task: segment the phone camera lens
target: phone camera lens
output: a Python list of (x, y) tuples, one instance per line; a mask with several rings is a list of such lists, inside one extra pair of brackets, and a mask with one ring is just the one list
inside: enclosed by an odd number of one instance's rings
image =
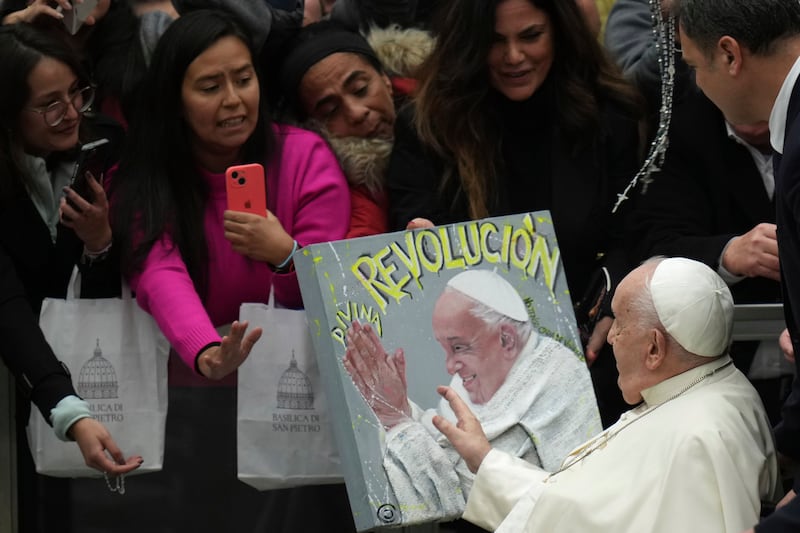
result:
[(246, 181), (244, 177), (238, 179), (239, 186), (240, 185), (244, 185)]
[(234, 171), (231, 175), (234, 180), (238, 178), (238, 172)]

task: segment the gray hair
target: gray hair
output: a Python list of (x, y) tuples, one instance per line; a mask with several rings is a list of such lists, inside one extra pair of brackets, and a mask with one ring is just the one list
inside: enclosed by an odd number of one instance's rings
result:
[(490, 328), (498, 328), (503, 325), (508, 325), (512, 326), (517, 334), (520, 344), (520, 349), (528, 341), (533, 331), (533, 326), (530, 320), (522, 321), (515, 320), (497, 311), (475, 299), (450, 286), (446, 286), (442, 292), (454, 292), (469, 299), (472, 305), (469, 310), (471, 315), (481, 320)]
[(712, 50), (720, 38), (727, 35), (733, 38), (754, 54), (768, 55), (774, 52), (775, 46), (779, 41), (800, 34), (800, 2), (796, 0), (676, 0), (672, 9), (684, 33), (695, 42), (700, 50), (707, 54)]

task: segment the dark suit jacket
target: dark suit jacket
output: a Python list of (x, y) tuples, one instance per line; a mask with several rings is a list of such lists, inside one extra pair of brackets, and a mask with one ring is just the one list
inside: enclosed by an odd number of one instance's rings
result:
[[(787, 116), (786, 130), (783, 154), (775, 156), (776, 182), (776, 213), (784, 306), (787, 325), (793, 344), (798, 377), (800, 374), (800, 81), (794, 87)], [(776, 446), (778, 451), (796, 460), (800, 460), (800, 381), (796, 376), (791, 394), (784, 404), (782, 414), (783, 420), (775, 429)], [(792, 533), (800, 531), (800, 496), (768, 517), (756, 527), (757, 533)], [(800, 495), (800, 473), (795, 473), (793, 490)]]
[[(775, 222), (775, 209), (765, 190), (762, 178), (750, 153), (745, 147), (728, 137), (722, 113), (702, 93), (694, 92), (675, 108), (670, 130), (670, 144), (662, 171), (654, 174), (652, 183), (641, 189), (633, 217), (634, 234), (639, 238), (635, 254), (638, 262), (657, 255), (686, 257), (700, 261), (717, 270), (720, 254), (729, 240), (750, 230), (761, 222)], [(780, 283), (764, 278), (747, 278), (730, 287), (736, 303), (765, 303), (780, 302)], [(731, 351), (738, 367), (746, 371), (752, 361), (757, 342), (737, 343)]]
[[(800, 371), (800, 81), (795, 85), (789, 107), (783, 155), (776, 162), (776, 209), (785, 316), (796, 356), (795, 361)], [(795, 379), (793, 389), (784, 406), (783, 421), (776, 429), (776, 443), (779, 451), (795, 459), (800, 461), (800, 380)], [(800, 494), (800, 475), (795, 480), (795, 490)]]
[[(639, 261), (655, 255), (682, 256), (698, 260), (717, 270), (719, 256), (730, 238), (747, 232), (759, 223), (775, 221), (775, 209), (765, 190), (761, 176), (751, 155), (745, 147), (728, 138), (723, 115), (704, 95), (697, 93), (675, 109), (670, 130), (670, 144), (662, 171), (653, 175), (653, 180), (638, 197), (633, 220), (636, 235), (640, 236), (636, 256)], [(737, 303), (778, 302), (780, 295), (779, 283), (753, 277), (731, 286)]]

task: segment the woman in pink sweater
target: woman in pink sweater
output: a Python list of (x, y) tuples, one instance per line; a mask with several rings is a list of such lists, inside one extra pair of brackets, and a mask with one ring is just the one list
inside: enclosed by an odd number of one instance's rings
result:
[[(234, 20), (216, 11), (195, 11), (171, 24), (156, 47), (138, 113), (131, 122), (129, 142), (112, 185), (115, 237), (120, 243), (123, 268), (142, 308), (152, 314), (174, 349), (170, 365), (170, 388), (165, 470), (148, 480), (154, 485), (142, 493), (138, 530), (156, 531), (165, 524), (173, 524), (175, 531), (253, 531), (259, 522), (274, 532), (277, 518), (285, 522), (289, 502), (276, 499), (280, 493), (261, 494), (236, 480), (236, 403), (234, 373), (262, 332), (235, 322), (243, 302), (267, 302), (272, 286), (277, 304), (297, 308), (303, 306), (291, 257), (301, 246), (344, 238), (350, 219), (349, 188), (334, 156), (324, 142), (312, 132), (270, 123), (261, 102), (261, 89), (248, 39)], [(268, 210), (262, 216), (226, 210), (225, 171), (231, 165), (260, 162), (265, 168)], [(342, 486), (328, 494), (303, 496), (313, 505), (334, 501), (346, 528), (353, 528)], [(231, 332), (221, 337), (216, 328), (232, 323)]]
[[(129, 134), (129, 145), (114, 179), (116, 237), (122, 240), (123, 264), (141, 306), (152, 314), (186, 366), (200, 376), (219, 380), (236, 369), (257, 337), (256, 332), (245, 335), (242, 327), (236, 327), (224, 342), (214, 328), (234, 322), (242, 302), (267, 302), (271, 284), (279, 304), (293, 308), (303, 307), (297, 281), (290, 259), (293, 252), (305, 245), (344, 238), (348, 228), (350, 207), (347, 185), (338, 163), (326, 144), (312, 133), (287, 126), (270, 124), (260, 103), (260, 87), (245, 36), (230, 33), (219, 13), (198, 12), (165, 33), (154, 55), (146, 94)], [(263, 216), (226, 211), (225, 170), (234, 164), (261, 163), (266, 169), (268, 211)]]

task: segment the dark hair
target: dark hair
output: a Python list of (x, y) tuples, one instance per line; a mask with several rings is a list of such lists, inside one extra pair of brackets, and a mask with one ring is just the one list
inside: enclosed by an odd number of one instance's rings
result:
[(753, 0), (749, 1), (733, 0), (681, 0), (672, 6), (684, 33), (693, 40), (702, 52), (708, 54), (722, 36), (731, 36), (753, 53), (766, 55), (771, 53), (775, 43), (785, 38), (800, 34), (800, 3), (796, 0)]
[[(444, 0), (434, 19), (434, 32), (437, 37), (436, 47), (420, 69), (415, 121), (418, 134), (423, 141), (452, 164), (444, 182), (458, 178), (467, 198), (470, 217), (481, 218), (488, 215), (488, 196), (495, 187), (499, 150), (499, 126), (492, 109), (487, 59), (493, 42), (497, 6), (507, 0)], [(553, 38), (554, 57), (548, 76), (557, 92), (555, 113), (560, 133), (570, 146), (576, 147), (592, 138), (599, 125), (601, 102), (613, 101), (636, 117), (640, 111), (640, 96), (624, 79), (618, 69), (609, 59), (591, 32), (574, 0), (527, 0), (534, 6), (549, 15)]]
[(30, 98), (31, 89), (28, 83), (29, 76), (41, 59), (46, 57), (54, 59), (68, 66), (77, 77), (81, 85), (89, 84), (89, 78), (74, 50), (61, 40), (24, 23), (0, 26), (0, 97), (0, 200), (6, 200), (14, 189), (22, 185), (27, 178), (22, 159), (24, 151), (18, 129), (20, 113)]
[(133, 11), (129, 1), (112, 3), (108, 13), (92, 29), (87, 41), (86, 52), (90, 57), (93, 67), (93, 77), (97, 84), (97, 93), (96, 102), (99, 108), (107, 98), (117, 99), (126, 121), (132, 116), (135, 108), (135, 99), (139, 96), (141, 83), (147, 69), (144, 55), (140, 41), (141, 20)]
[[(121, 249), (123, 270), (128, 275), (138, 271), (154, 243), (166, 232), (181, 254), (198, 294), (204, 295), (207, 287), (206, 270), (208, 251), (204, 228), (204, 214), (209, 194), (206, 183), (198, 177), (188, 127), (182, 116), (182, 83), (188, 67), (197, 57), (222, 38), (233, 36), (245, 43), (254, 58), (252, 45), (239, 23), (229, 14), (211, 10), (199, 10), (184, 15), (171, 24), (161, 38), (154, 52), (137, 112), (133, 118), (118, 172), (112, 183), (112, 226)], [(269, 158), (274, 141), (263, 105), (260, 105), (257, 127), (242, 148), (242, 162), (263, 162)]]
[(271, 96), (282, 103), (283, 110), (293, 113), (296, 119), (303, 120), (307, 118), (303, 107), (299, 99), (300, 86), (304, 75), (310, 68), (330, 55), (343, 52), (355, 54), (361, 57), (379, 73), (383, 73), (383, 67), (375, 51), (361, 34), (336, 21), (324, 20), (293, 31), (291, 35), (287, 33), (270, 36), (271, 41), (283, 40), (276, 43), (268, 40), (267, 47), (262, 58), (267, 67), (274, 62), (275, 77), (280, 94)]

